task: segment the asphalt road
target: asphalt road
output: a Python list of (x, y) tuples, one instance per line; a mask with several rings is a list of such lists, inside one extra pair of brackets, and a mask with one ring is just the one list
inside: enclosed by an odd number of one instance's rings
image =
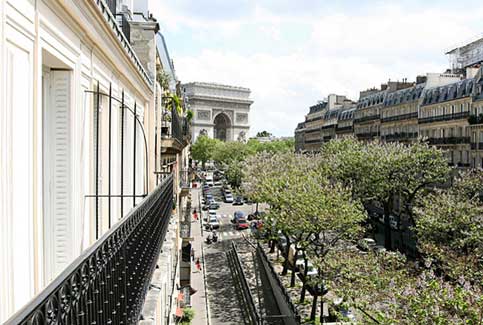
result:
[[(246, 317), (240, 307), (240, 303), (241, 299), (233, 281), (232, 274), (226, 256), (226, 252), (231, 246), (232, 241), (238, 242), (243, 240), (242, 233), (248, 235), (251, 229), (241, 230), (236, 230), (231, 222), (235, 211), (242, 211), (248, 214), (255, 211), (255, 205), (249, 205), (235, 206), (223, 202), (221, 192), (221, 188), (213, 188), (211, 192), (214, 196), (216, 201), (220, 203), (220, 209), (218, 209), (220, 228), (217, 230), (219, 241), (215, 243), (207, 244), (206, 241), (209, 231), (205, 230), (203, 235), (204, 239), (204, 246), (205, 264), (210, 315), (212, 324), (247, 324)], [(197, 204), (201, 194), (201, 190), (193, 190), (193, 198)], [(202, 215), (208, 212), (202, 211)]]

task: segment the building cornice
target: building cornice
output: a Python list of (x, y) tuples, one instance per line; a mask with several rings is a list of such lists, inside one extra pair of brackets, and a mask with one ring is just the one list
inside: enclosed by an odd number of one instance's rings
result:
[(216, 89), (235, 90), (245, 92), (249, 92), (250, 94), (251, 90), (249, 88), (237, 86), (233, 86), (222, 84), (215, 83), (201, 82), (191, 82), (189, 83), (183, 84), (183, 86), (196, 86), (205, 88)]
[(225, 102), (243, 104), (249, 105), (253, 104), (254, 101), (248, 99), (244, 99), (229, 97), (210, 96), (198, 95), (188, 95), (189, 99), (192, 100), (208, 101), (219, 102)]

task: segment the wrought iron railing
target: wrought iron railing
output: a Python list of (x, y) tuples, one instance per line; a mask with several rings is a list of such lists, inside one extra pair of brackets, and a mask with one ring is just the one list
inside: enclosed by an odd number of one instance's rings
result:
[(478, 150), (483, 150), (483, 142), (475, 143), (477, 142), (473, 142), (469, 145), (471, 145), (471, 149), (473, 150), (480, 149)]
[(380, 119), (380, 115), (378, 114), (375, 115), (365, 116), (357, 118), (354, 119), (354, 123), (360, 123), (368, 121), (378, 120)]
[(378, 132), (366, 132), (362, 133), (356, 133), (356, 137), (360, 138), (361, 139), (366, 139), (376, 137), (377, 137), (381, 134)]
[(290, 311), (290, 315), (285, 315), (287, 318), (290, 317), (298, 324), (302, 323), (301, 322), (301, 318), (295, 305), (292, 301), (291, 297), (282, 282), (265, 252), (260, 243), (257, 243), (257, 257), (261, 260), (262, 264), (267, 271), (267, 276), (268, 276), (275, 281), (272, 281), (276, 284), (277, 288), (283, 296), (283, 300), (286, 305)]
[(171, 176), (166, 179), (124, 218), (116, 224), (97, 241), (87, 249), (41, 292), (23, 308), (11, 317), (5, 324), (39, 325), (47, 324), (136, 324), (139, 320), (145, 297), (168, 226), (172, 208), (173, 188), (173, 181)]
[(353, 126), (342, 126), (344, 127), (340, 126), (342, 127), (337, 126), (336, 128), (336, 132), (342, 132), (349, 131), (353, 131)]
[(467, 112), (461, 112), (452, 114), (448, 114), (431, 117), (429, 117), (419, 118), (418, 123), (422, 124), (442, 121), (446, 121), (451, 120), (468, 118), (469, 114), (468, 110)]
[(397, 140), (409, 140), (414, 139), (418, 137), (418, 133), (416, 132), (402, 132), (398, 133), (390, 134), (383, 136), (386, 141)]
[(411, 112), (413, 113), (409, 113), (392, 116), (380, 118), (382, 123), (388, 122), (397, 121), (409, 119), (418, 118), (418, 112)]
[(232, 240), (231, 249), (226, 252), (227, 258), (233, 273), (232, 273), (235, 280), (235, 285), (239, 287), (237, 288), (242, 295), (245, 301), (246, 311), (250, 319), (249, 324), (261, 324), (261, 318), (259, 314), (248, 284), (246, 275), (245, 274), (239, 258), (236, 246)]
[(439, 144), (469, 144), (470, 142), (470, 137), (445, 137), (443, 138), (428, 138), (429, 145), (430, 144), (436, 145)]
[(322, 142), (322, 138), (317, 138), (319, 139), (315, 139), (305, 140), (306, 145), (307, 144), (318, 143), (320, 143)]

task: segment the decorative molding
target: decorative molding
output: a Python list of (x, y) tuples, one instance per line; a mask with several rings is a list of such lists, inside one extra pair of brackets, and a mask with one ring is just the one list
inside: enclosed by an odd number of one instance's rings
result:
[(217, 109), (213, 109), (213, 113), (212, 118), (213, 116), (213, 122), (214, 120), (218, 114), (223, 113), (229, 117), (230, 121), (230, 125), (231, 127), (234, 123), (233, 124), (234, 118), (234, 112), (230, 110), (226, 110), (222, 109), (223, 110)]
[(246, 113), (236, 113), (236, 123), (244, 123), (244, 124), (248, 123), (248, 114)]
[(211, 120), (211, 112), (208, 110), (197, 110), (197, 119), (200, 120), (207, 120), (207, 121)]

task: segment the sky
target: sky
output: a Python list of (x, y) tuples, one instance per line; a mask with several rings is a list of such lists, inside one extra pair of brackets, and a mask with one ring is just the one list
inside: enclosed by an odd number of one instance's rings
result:
[(483, 1), (389, 0), (382, 1), (344, 0), (151, 0), (150, 6), (164, 36), (179, 79), (183, 82), (204, 81), (247, 87), (251, 89), (251, 96), (254, 101), (250, 114), (250, 136), (264, 129), (277, 136), (293, 136), (297, 123), (302, 122), (310, 107), (334, 92), (357, 101), (360, 90), (378, 86), (389, 80), (415, 80), (416, 76), (431, 72), (443, 72), (450, 66), (444, 52), (483, 35)]

